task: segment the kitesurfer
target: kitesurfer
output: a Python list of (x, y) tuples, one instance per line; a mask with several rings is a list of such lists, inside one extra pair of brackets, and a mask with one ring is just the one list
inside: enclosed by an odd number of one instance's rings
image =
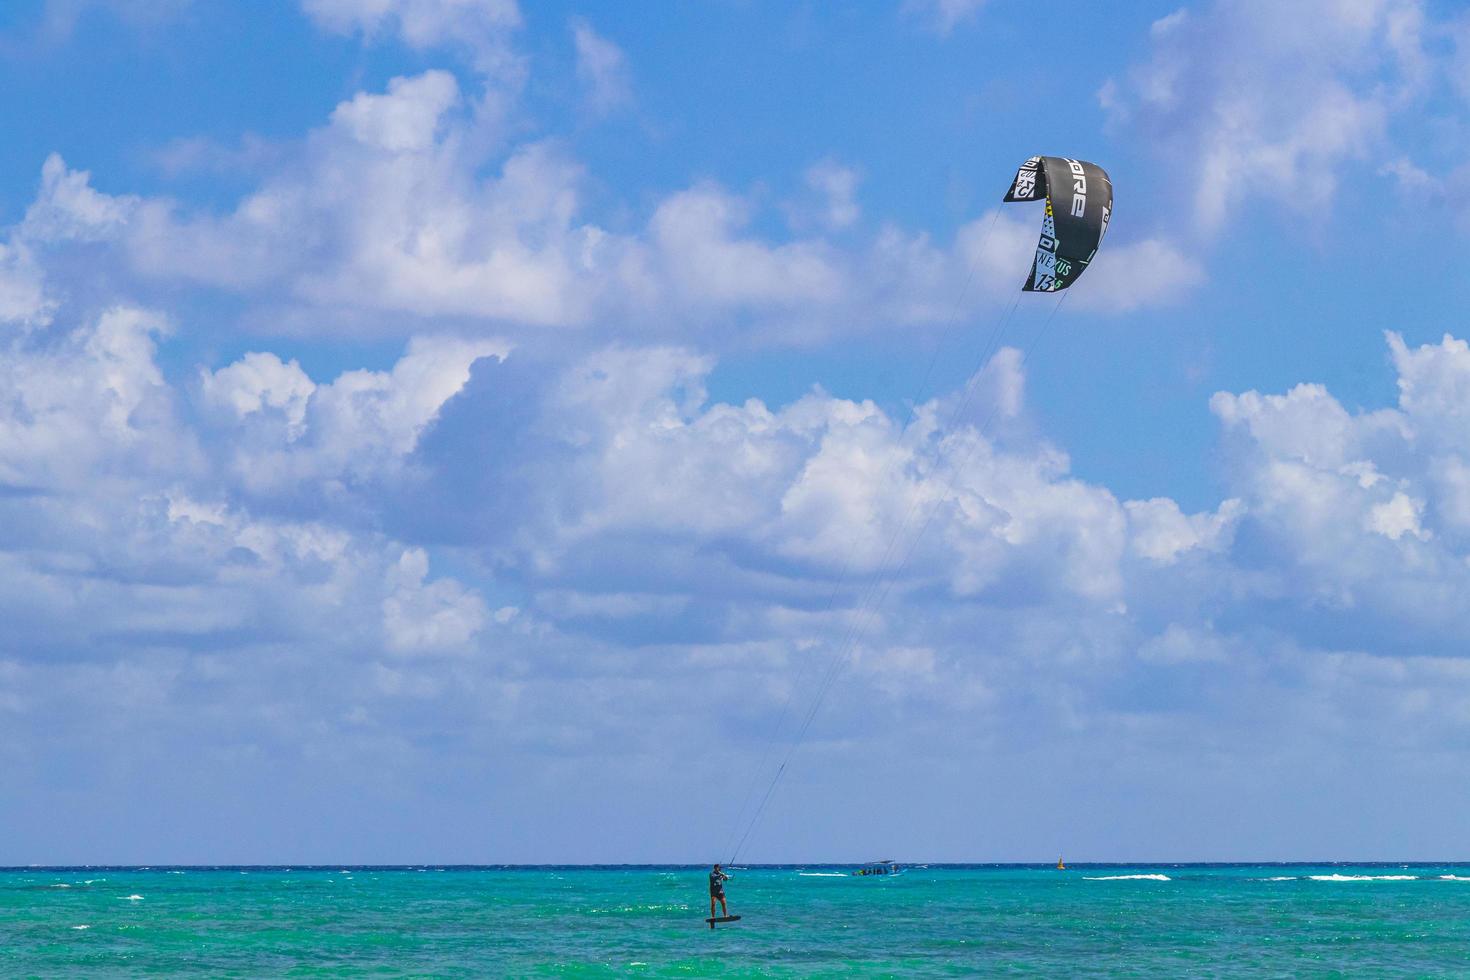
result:
[(724, 881), (729, 880), (729, 876), (723, 872), (721, 865), (717, 863), (709, 875), (710, 910), (711, 918), (715, 918), (715, 906), (717, 899), (720, 907), (720, 916), (728, 916), (723, 885)]

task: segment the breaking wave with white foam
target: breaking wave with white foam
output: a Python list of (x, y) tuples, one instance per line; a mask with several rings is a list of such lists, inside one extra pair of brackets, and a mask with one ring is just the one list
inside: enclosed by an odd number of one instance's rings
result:
[(1320, 881), (1344, 882), (1355, 881), (1401, 881), (1418, 880), (1418, 876), (1414, 875), (1352, 875), (1333, 874), (1329, 875), (1312, 875), (1307, 877), (1311, 880)]
[(1132, 874), (1128, 875), (1098, 876), (1084, 876), (1085, 880), (1101, 881), (1138, 880), (1167, 881), (1173, 880), (1168, 876), (1161, 874)]

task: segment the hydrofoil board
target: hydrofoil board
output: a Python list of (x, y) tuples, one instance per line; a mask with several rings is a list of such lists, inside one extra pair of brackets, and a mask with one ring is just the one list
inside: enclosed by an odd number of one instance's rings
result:
[(741, 915), (729, 915), (731, 916), (710, 917), (705, 920), (713, 931), (717, 923), (727, 923), (741, 920)]

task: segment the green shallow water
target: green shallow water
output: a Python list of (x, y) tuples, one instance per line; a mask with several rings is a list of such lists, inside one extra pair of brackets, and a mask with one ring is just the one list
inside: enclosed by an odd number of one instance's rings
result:
[[(0, 869), (0, 976), (212, 975), (373, 976), (846, 976), (1081, 975), (1094, 976), (1470, 976), (1470, 866), (1396, 865), (1093, 866), (1056, 869), (993, 866), (915, 868), (892, 880), (836, 876), (823, 867), (740, 869), (727, 887), (732, 910), (744, 921), (710, 931), (704, 868), (249, 869)], [(1167, 880), (1118, 877), (1162, 874)]]

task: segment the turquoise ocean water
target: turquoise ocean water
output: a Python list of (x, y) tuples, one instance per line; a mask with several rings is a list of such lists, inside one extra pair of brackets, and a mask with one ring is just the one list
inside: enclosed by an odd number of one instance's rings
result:
[(1046, 976), (1470, 976), (1470, 865), (1076, 865), (1068, 869), (1013, 866), (918, 866), (893, 879), (855, 878), (822, 866), (738, 869), (726, 892), (741, 923), (708, 930), (706, 868), (96, 868), (0, 870), (0, 976), (513, 975), (783, 976), (1016, 974)]

